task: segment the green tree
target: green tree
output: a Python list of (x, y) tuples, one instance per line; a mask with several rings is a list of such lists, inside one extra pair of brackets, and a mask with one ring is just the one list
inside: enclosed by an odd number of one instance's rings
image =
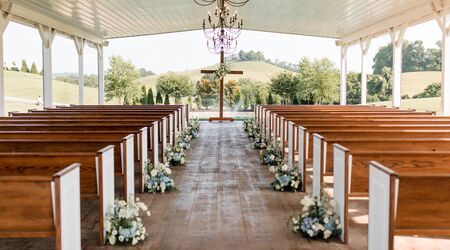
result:
[(201, 110), (202, 108), (202, 97), (199, 95), (198, 95), (195, 100), (197, 110)]
[(269, 105), (273, 105), (274, 104), (273, 95), (272, 97), (272, 92), (269, 92), (269, 94), (267, 100), (267, 104)]
[(263, 98), (267, 95), (268, 90), (270, 87), (267, 83), (257, 82), (259, 81), (254, 81), (248, 78), (241, 78), (238, 82), (239, 86), (241, 90), (241, 95), (240, 93), (242, 106), (239, 108), (242, 110), (246, 110), (250, 109), (253, 110), (256, 103), (256, 98), (257, 94), (259, 95), (261, 103)]
[(21, 72), (23, 72), (28, 73), (29, 71), (29, 69), (27, 63), (25, 59), (23, 59), (21, 65)]
[(262, 101), (261, 96), (259, 92), (257, 92), (255, 96), (255, 104), (257, 105), (261, 105), (262, 103)]
[(139, 103), (143, 105), (146, 104), (148, 104), (147, 99), (148, 99), (147, 94), (147, 90), (145, 85), (144, 84), (141, 88), (141, 98), (139, 99)]
[(299, 99), (296, 95), (293, 100), (292, 104), (296, 105), (300, 104), (300, 103)]
[(39, 74), (38, 69), (37, 71), (37, 67), (35, 63), (36, 62), (33, 62), (30, 70), (30, 73), (35, 74)]
[(13, 71), (19, 71), (19, 68), (17, 66), (15, 61), (12, 61), (12, 66), (10, 70)]
[(107, 72), (105, 76), (105, 92), (106, 100), (108, 101), (115, 98), (120, 102), (123, 102), (124, 104), (126, 99), (129, 103), (139, 95), (138, 83), (139, 73), (131, 62), (127, 62), (123, 60), (120, 56), (113, 56), (109, 58), (110, 62), (110, 67)]
[(216, 81), (211, 77), (213, 76), (204, 76), (197, 82), (196, 86), (197, 96), (201, 96), (202, 104), (203, 107), (208, 108), (214, 106), (217, 102), (219, 95), (219, 88), (218, 81)]
[(353, 72), (349, 72), (347, 75), (347, 103), (350, 104), (360, 104), (361, 102), (361, 74), (359, 73)]
[(156, 104), (162, 104), (163, 102), (163, 100), (160, 92), (157, 91), (156, 100)]
[(384, 67), (381, 72), (381, 74), (375, 74), (368, 77), (367, 87), (368, 91), (368, 95), (367, 96), (368, 102), (388, 101), (391, 97), (392, 93), (392, 72), (390, 67)]
[(335, 102), (339, 99), (339, 72), (333, 63), (329, 59), (325, 58), (319, 60), (317, 59), (312, 61), (307, 58), (302, 58), (299, 64), (300, 72), (298, 76), (298, 88), (294, 90), (300, 101), (317, 104), (331, 104)]
[(164, 103), (166, 105), (170, 105), (169, 93), (168, 95), (167, 92), (165, 96)]
[(224, 98), (225, 102), (228, 107), (232, 108), (239, 102), (240, 98), (240, 92), (241, 94), (240, 88), (237, 81), (233, 80), (231, 80), (224, 84)]
[(147, 98), (147, 103), (153, 105), (155, 104), (154, 99), (153, 92), (152, 88), (149, 88)]
[(436, 82), (429, 85), (425, 88), (423, 92), (420, 93), (413, 96), (413, 98), (425, 98), (436, 97), (440, 97), (441, 95), (441, 84), (437, 82)]
[(174, 73), (168, 73), (168, 74), (161, 76), (157, 79), (157, 84), (156, 86), (157, 90), (163, 94), (169, 95), (175, 98), (175, 104), (181, 104), (181, 98), (187, 96), (191, 95), (193, 92), (193, 84), (188, 76), (178, 75)]
[(192, 110), (193, 109), (193, 105), (192, 96), (189, 96), (188, 99), (188, 106), (189, 110)]
[(279, 95), (283, 98), (283, 102), (286, 103), (291, 103), (298, 90), (299, 83), (293, 73), (291, 72), (284, 71), (271, 78), (271, 84), (270, 84), (272, 92), (273, 92)]

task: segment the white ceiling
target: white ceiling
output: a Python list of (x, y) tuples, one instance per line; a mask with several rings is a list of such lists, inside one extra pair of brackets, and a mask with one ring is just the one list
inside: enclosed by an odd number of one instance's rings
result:
[[(103, 39), (156, 34), (185, 31), (200, 29), (203, 19), (209, 10), (213, 10), (216, 6), (202, 7), (197, 5), (191, 0), (8, 0), (13, 4), (12, 13), (24, 19), (36, 22), (45, 20), (44, 24), (53, 26), (69, 33), (71, 27), (87, 38), (94, 36)], [(244, 20), (244, 29), (334, 38), (341, 38), (350, 37), (355, 34), (361, 35), (369, 35), (386, 29), (390, 26), (399, 25), (406, 20), (412, 22), (432, 17), (431, 0), (252, 0), (243, 7), (234, 9)]]

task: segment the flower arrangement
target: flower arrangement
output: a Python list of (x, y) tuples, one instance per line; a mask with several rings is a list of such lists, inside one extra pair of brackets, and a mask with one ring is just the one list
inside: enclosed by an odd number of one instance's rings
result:
[(266, 148), (260, 151), (260, 160), (262, 164), (267, 165), (272, 165), (277, 166), (283, 163), (283, 157), (281, 149), (277, 146), (272, 144), (269, 144)]
[(250, 128), (252, 128), (254, 123), (255, 123), (254, 119), (246, 119), (248, 120), (244, 120), (243, 123), (244, 132), (248, 133)]
[(247, 131), (248, 137), (253, 138), (255, 138), (259, 133), (260, 135), (261, 130), (260, 129), (260, 124), (255, 122), (254, 122), (250, 124), (249, 124), (247, 128)]
[(308, 194), (302, 199), (301, 203), (303, 207), (301, 214), (292, 216), (291, 218), (292, 228), (293, 232), (300, 233), (305, 237), (316, 239), (329, 239), (330, 237), (339, 235), (342, 229), (342, 226), (338, 216), (334, 213), (335, 202), (325, 194), (319, 199), (317, 196), (312, 197), (312, 196)]
[(146, 229), (142, 222), (141, 213), (146, 213), (147, 216), (150, 216), (150, 212), (145, 204), (139, 201), (137, 197), (135, 201), (131, 199), (127, 202), (123, 200), (115, 200), (114, 205), (110, 212), (108, 212), (106, 216), (105, 227), (107, 235), (107, 243), (112, 245), (119, 244), (130, 244), (135, 245), (139, 242), (145, 240), (146, 236)]
[(183, 148), (184, 149), (189, 149), (190, 147), (190, 143), (192, 139), (192, 137), (191, 133), (187, 130), (182, 130), (178, 135), (177, 140), (177, 144)]
[(165, 149), (164, 156), (165, 162), (166, 162), (173, 166), (184, 165), (187, 159), (183, 147), (178, 144), (177, 144), (174, 146), (168, 144)]
[(269, 169), (271, 172), (275, 173), (275, 179), (271, 184), (272, 188), (276, 191), (299, 191), (301, 188), (302, 180), (301, 176), (298, 172), (298, 171), (297, 167), (293, 167), (291, 168), (286, 164), (281, 163), (281, 164), (273, 166), (270, 166)]
[(229, 65), (225, 63), (221, 63), (219, 66), (219, 68), (214, 72), (214, 76), (215, 80), (220, 80), (224, 78), (227, 74), (231, 72)]
[(145, 170), (145, 191), (152, 193), (159, 192), (163, 193), (166, 191), (170, 191), (174, 186), (174, 180), (169, 177), (171, 174), (171, 170), (165, 163), (160, 163), (155, 166), (151, 163), (147, 162)]
[(256, 149), (265, 149), (267, 146), (269, 142), (265, 137), (264, 139), (260, 133), (256, 133), (253, 139), (253, 147)]
[(200, 128), (200, 123), (198, 119), (191, 119), (188, 123), (187, 130), (192, 137), (193, 138), (198, 138), (198, 136)]

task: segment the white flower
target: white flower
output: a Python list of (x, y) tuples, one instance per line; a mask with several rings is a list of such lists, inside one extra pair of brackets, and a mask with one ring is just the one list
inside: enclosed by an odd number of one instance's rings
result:
[(314, 201), (310, 199), (312, 198), (309, 197), (309, 195), (305, 195), (301, 202), (301, 203), (306, 209), (312, 205), (314, 205)]
[(315, 236), (314, 235), (314, 232), (311, 230), (307, 230), (308, 235), (311, 237)]
[(324, 223), (327, 224), (328, 224), (329, 220), (328, 216), (327, 215), (324, 219)]
[(118, 238), (120, 242), (123, 242), (124, 240), (124, 238), (121, 234)]
[(116, 241), (116, 237), (114, 235), (110, 235), (108, 238), (108, 240), (111, 245), (115, 245)]
[(157, 175), (157, 170), (155, 169), (153, 169), (150, 174), (153, 178), (154, 177)]
[(148, 210), (146, 213), (147, 216), (150, 216), (151, 214), (150, 210), (149, 212)]
[(270, 172), (275, 172), (275, 167), (274, 166), (270, 166), (269, 169)]
[(113, 230), (112, 235), (117, 235), (118, 231), (117, 233), (117, 230)]
[(336, 225), (340, 224), (340, 223), (339, 219), (336, 219), (335, 222)]
[(270, 161), (271, 159), (272, 161), (276, 158), (275, 157), (274, 155), (270, 155), (269, 159), (270, 157)]
[(284, 172), (287, 171), (289, 167), (288, 166), (284, 164), (281, 168), (283, 172), (284, 170)]
[(324, 233), (324, 239), (328, 239), (331, 235), (333, 233), (329, 230), (325, 230)]
[(132, 243), (132, 245), (136, 245), (138, 243), (138, 239), (137, 238), (133, 238)]
[(171, 169), (170, 168), (166, 168), (165, 171), (169, 176), (171, 173)]
[(144, 240), (145, 239), (145, 235), (143, 233), (140, 237), (141, 240)]

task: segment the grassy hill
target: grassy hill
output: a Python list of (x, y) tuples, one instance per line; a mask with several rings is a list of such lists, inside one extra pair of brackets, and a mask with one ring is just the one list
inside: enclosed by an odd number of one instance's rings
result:
[(410, 97), (421, 92), (430, 84), (436, 82), (441, 82), (441, 72), (439, 71), (431, 71), (427, 72), (413, 72), (403, 73), (402, 75), (402, 79), (401, 94), (403, 95), (408, 94), (409, 96)]
[[(247, 61), (245, 62), (231, 62), (230, 65), (232, 70), (243, 70), (245, 74), (241, 75), (227, 75), (226, 80), (237, 80), (241, 78), (249, 78), (253, 80), (265, 82), (269, 82), (271, 77), (276, 74), (286, 70), (271, 64), (264, 62)], [(199, 80), (203, 76), (200, 72), (201, 69), (192, 70), (176, 72), (175, 73), (188, 76), (191, 80), (195, 82)], [(141, 78), (138, 80), (145, 84), (147, 88), (151, 87), (155, 90), (156, 82), (157, 78), (163, 74), (159, 74), (157, 75), (149, 76)], [(205, 69), (216, 69), (219, 65), (213, 65), (203, 68)]]
[[(32, 108), (40, 108), (36, 104), (38, 97), (43, 95), (43, 79), (41, 75), (32, 74), (12, 71), (5, 71), (5, 86), (6, 106), (6, 111), (25, 111)], [(78, 86), (76, 85), (59, 81), (53, 80), (53, 103), (78, 104)], [(85, 95), (85, 104), (97, 104), (98, 93), (97, 88), (91, 88), (85, 87), (84, 91)], [(11, 100), (7, 98), (12, 97), (27, 100)]]

